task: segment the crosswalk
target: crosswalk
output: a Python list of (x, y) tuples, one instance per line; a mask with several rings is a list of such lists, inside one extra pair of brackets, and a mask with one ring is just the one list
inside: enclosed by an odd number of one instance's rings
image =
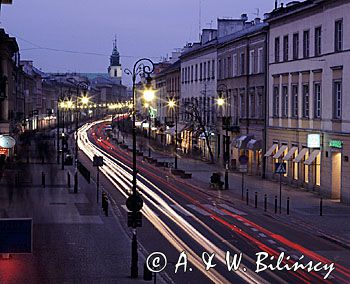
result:
[[(194, 217), (196, 213), (197, 214), (208, 217), (212, 215), (213, 214), (215, 214), (223, 216), (228, 216), (232, 214), (238, 215), (241, 216), (247, 215), (248, 214), (231, 206), (226, 204), (219, 204), (215, 205), (209, 204), (195, 204), (197, 205), (191, 204), (180, 205), (176, 204), (170, 204), (170, 207), (179, 214), (186, 217)], [(129, 211), (125, 205), (121, 205), (121, 206), (125, 211)]]

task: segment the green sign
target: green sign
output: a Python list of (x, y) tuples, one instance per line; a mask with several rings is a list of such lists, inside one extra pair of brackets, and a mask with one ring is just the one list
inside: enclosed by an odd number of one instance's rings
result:
[(149, 107), (149, 114), (151, 118), (156, 118), (157, 116), (157, 109), (155, 108)]
[(342, 149), (343, 147), (343, 141), (337, 140), (330, 140), (329, 145), (329, 146), (333, 148), (337, 148)]

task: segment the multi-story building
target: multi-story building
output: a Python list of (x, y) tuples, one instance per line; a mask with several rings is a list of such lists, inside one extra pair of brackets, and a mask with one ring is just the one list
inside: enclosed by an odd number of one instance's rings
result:
[(0, 134), (11, 134), (15, 131), (16, 127), (15, 123), (16, 114), (17, 98), (16, 77), (19, 67), (19, 50), (18, 45), (15, 38), (11, 37), (2, 29), (0, 29)]
[(348, 16), (350, 12), (350, 1), (336, 0), (310, 0), (302, 2), (292, 2), (284, 7), (277, 8), (269, 14), (266, 20), (270, 25), (269, 40), (269, 67), (268, 76), (269, 86), (268, 135), (266, 156), (269, 176), (274, 176), (274, 164), (278, 161), (287, 163), (287, 172), (284, 176), (285, 181), (312, 190), (318, 191), (323, 195), (341, 200), (350, 204), (350, 176), (347, 174), (350, 170), (349, 158), (350, 154), (350, 80), (346, 80), (350, 74), (350, 20)]
[(238, 158), (245, 153), (249, 157), (248, 166), (248, 173), (252, 174), (261, 175), (263, 171), (263, 160), (262, 153), (263, 141), (265, 141), (265, 121), (266, 65), (265, 61), (266, 59), (268, 25), (262, 22), (257, 18), (254, 22), (242, 30), (219, 39), (217, 52), (218, 64), (217, 87), (219, 96), (224, 99), (224, 104), (218, 114), (223, 118), (217, 122), (219, 128), (218, 139), (218, 151), (222, 161), (226, 162), (226, 157), (230, 162), (231, 168), (236, 170), (238, 163)]

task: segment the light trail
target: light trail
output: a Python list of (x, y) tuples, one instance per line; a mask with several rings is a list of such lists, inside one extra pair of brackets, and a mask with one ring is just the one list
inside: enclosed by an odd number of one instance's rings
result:
[[(214, 251), (222, 264), (226, 265), (226, 261), (224, 257), (225, 252), (215, 245), (200, 233), (191, 225), (171, 208), (168, 204), (148, 187), (138, 180), (137, 185), (144, 193), (143, 197), (147, 202), (144, 207), (143, 212), (146, 217), (171, 244), (180, 252), (185, 250), (193, 264), (207, 277), (215, 283), (231, 283), (222, 276), (214, 269), (206, 271), (201, 258), (182, 240), (178, 237), (176, 233), (167, 226), (154, 212), (149, 205), (150, 204), (155, 207), (171, 220), (179, 227), (194, 241), (206, 251), (210, 252)], [(94, 125), (98, 124), (106, 121), (101, 121), (86, 125), (78, 131), (78, 146), (92, 161), (93, 155), (104, 155), (105, 165), (100, 169), (106, 176), (126, 198), (129, 193), (124, 190), (131, 187), (131, 181), (132, 175), (118, 165), (110, 159), (110, 155), (97, 147), (89, 141), (87, 134), (88, 129)], [(247, 283), (254, 283), (258, 284), (269, 283), (247, 267), (245, 272), (242, 267), (237, 271), (233, 271)], [(159, 188), (154, 185), (155, 188), (165, 196), (166, 194)], [(148, 184), (152, 182), (147, 180)], [(130, 171), (130, 168), (125, 165)]]

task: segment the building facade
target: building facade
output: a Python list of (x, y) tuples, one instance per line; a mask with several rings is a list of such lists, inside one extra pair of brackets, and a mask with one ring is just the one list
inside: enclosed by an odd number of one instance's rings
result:
[(263, 157), (262, 153), (265, 136), (265, 122), (266, 72), (267, 28), (267, 24), (261, 23), (260, 19), (256, 19), (251, 25), (238, 32), (232, 34), (219, 39), (217, 54), (218, 60), (218, 72), (217, 87), (219, 96), (224, 99), (224, 104), (218, 113), (222, 119), (218, 120), (219, 133), (218, 134), (218, 140), (219, 156), (224, 163), (227, 155), (230, 166), (233, 170), (237, 169), (239, 165), (239, 157), (244, 154), (249, 157), (248, 164), (248, 174), (262, 175), (263, 171)]
[(285, 7), (277, 8), (268, 15), (267, 21), (270, 25), (269, 40), (269, 69), (268, 73), (269, 91), (268, 126), (267, 153), (267, 170), (270, 177), (274, 177), (275, 163), (284, 161), (287, 165), (287, 173), (283, 176), (286, 182), (312, 190), (317, 191), (322, 195), (350, 203), (350, 178), (348, 174), (350, 167), (349, 161), (350, 151), (350, 81), (348, 80), (350, 73), (350, 20), (347, 16), (350, 12), (350, 1), (309, 0), (301, 3), (291, 3)]

